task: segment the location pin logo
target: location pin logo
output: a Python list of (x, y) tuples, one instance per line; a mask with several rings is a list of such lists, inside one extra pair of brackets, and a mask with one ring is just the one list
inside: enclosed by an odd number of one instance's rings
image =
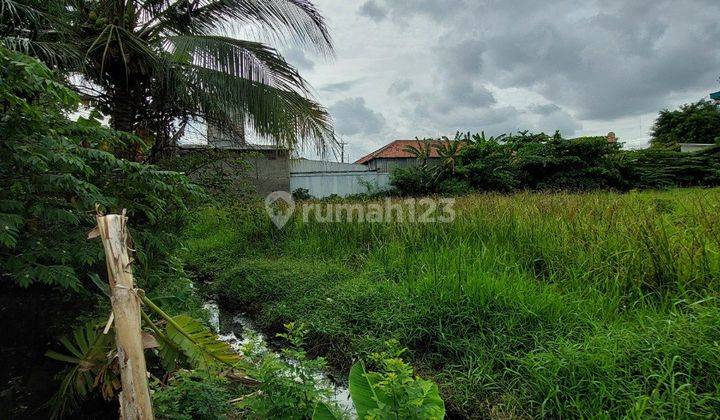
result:
[(290, 193), (283, 191), (275, 191), (267, 196), (265, 199), (265, 208), (273, 223), (280, 229), (287, 223), (294, 213), (295, 207), (295, 203), (293, 198)]

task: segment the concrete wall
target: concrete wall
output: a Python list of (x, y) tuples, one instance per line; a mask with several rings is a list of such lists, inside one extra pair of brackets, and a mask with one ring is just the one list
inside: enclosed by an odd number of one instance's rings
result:
[(288, 155), (286, 151), (266, 151), (259, 154), (259, 157), (255, 151), (250, 157), (244, 157), (250, 167), (246, 175), (257, 191), (258, 195), (264, 197), (275, 191), (290, 191), (290, 169)]
[[(232, 149), (222, 148), (222, 154), (228, 158), (223, 158), (223, 166), (224, 172), (238, 171), (237, 178), (245, 180), (250, 183), (262, 198), (274, 191), (290, 191), (290, 173), (289, 154), (287, 150), (269, 149), (250, 150), (244, 149)], [(194, 147), (187, 147), (180, 150), (180, 154), (202, 153), (212, 149), (205, 147), (196, 146)], [(231, 164), (230, 162), (239, 158), (248, 166)], [(199, 176), (201, 174), (193, 174), (191, 178)]]
[[(411, 158), (395, 158), (391, 159), (387, 158), (378, 158), (371, 161), (367, 166), (369, 170), (389, 173), (396, 168), (404, 168), (414, 166), (418, 166), (420, 163), (418, 159), (413, 157)], [(429, 158), (427, 161), (428, 165), (436, 165), (440, 164), (441, 160), (440, 158)]]
[(246, 144), (245, 135), (246, 137), (246, 132), (244, 124), (237, 124), (230, 130), (220, 128), (210, 123), (207, 127), (207, 135), (208, 145), (211, 147), (223, 149), (234, 149), (242, 146)]
[(350, 195), (368, 192), (367, 183), (371, 185), (376, 189), (387, 189), (389, 185), (389, 174), (369, 171), (367, 166), (363, 165), (316, 161), (300, 159), (291, 161), (290, 178), (290, 191), (292, 192), (300, 188), (308, 190), (309, 194), (317, 198), (324, 198), (334, 194), (343, 197)]
[(367, 172), (368, 168), (366, 165), (323, 161), (304, 159), (292, 159), (290, 162), (290, 172), (293, 173), (332, 172), (349, 172), (353, 171), (360, 172)]

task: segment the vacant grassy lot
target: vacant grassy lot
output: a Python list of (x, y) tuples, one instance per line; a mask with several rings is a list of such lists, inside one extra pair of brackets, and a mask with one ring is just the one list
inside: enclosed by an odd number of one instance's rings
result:
[(567, 194), (476, 195), (457, 200), (458, 218), (451, 224), (326, 224), (294, 220), (280, 232), (268, 222), (263, 210), (255, 208), (209, 209), (199, 214), (188, 240), (188, 261), (201, 277), (214, 280), (214, 289), (226, 307), (252, 312), (262, 327), (275, 332), (285, 321), (303, 321), (311, 328), (309, 351), (327, 356), (334, 366), (347, 369), (352, 359), (377, 349), (383, 341), (394, 338), (410, 349), (410, 360), (422, 374), (439, 382), (451, 414), (470, 417), (609, 416), (713, 417), (720, 413), (720, 190), (678, 190), (669, 192)]

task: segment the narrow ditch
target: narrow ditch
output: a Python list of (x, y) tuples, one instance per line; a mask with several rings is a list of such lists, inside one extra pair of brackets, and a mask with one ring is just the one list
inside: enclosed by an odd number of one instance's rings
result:
[[(292, 365), (297, 362), (282, 356), (278, 343), (269, 340), (246, 314), (241, 312), (229, 313), (223, 312), (215, 301), (209, 301), (203, 306), (210, 314), (210, 325), (217, 334), (220, 340), (229, 344), (238, 354), (242, 354), (242, 347), (251, 341), (256, 342), (256, 347), (261, 351), (271, 352)], [(336, 404), (351, 418), (356, 418), (354, 405), (350, 397), (349, 390), (346, 383), (338, 383), (329, 372), (320, 372), (314, 378), (321, 387), (330, 390), (330, 401)]]

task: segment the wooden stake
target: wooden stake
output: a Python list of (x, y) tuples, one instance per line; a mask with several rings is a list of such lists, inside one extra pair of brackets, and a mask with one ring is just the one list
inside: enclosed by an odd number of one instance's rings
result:
[(151, 400), (147, 380), (147, 373), (141, 331), (140, 299), (136, 294), (130, 262), (125, 226), (126, 216), (122, 215), (97, 215), (98, 232), (102, 240), (106, 258), (114, 319), (116, 342), (121, 375), (122, 391), (119, 396), (120, 404), (120, 418), (126, 420), (153, 420)]

